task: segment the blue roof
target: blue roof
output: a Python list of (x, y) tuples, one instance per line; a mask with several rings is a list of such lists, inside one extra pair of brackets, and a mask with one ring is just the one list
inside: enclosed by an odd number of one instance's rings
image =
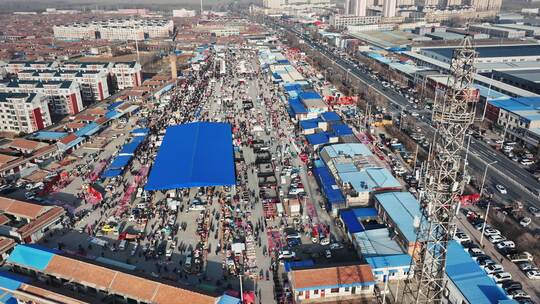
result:
[(329, 142), (329, 137), (328, 133), (324, 132), (320, 132), (318, 133), (310, 134), (305, 136), (307, 140), (310, 145), (315, 145), (324, 144)]
[(297, 98), (290, 98), (288, 101), (291, 109), (294, 114), (295, 115), (300, 114), (304, 114), (308, 113), (308, 110), (307, 109), (301, 101)]
[(341, 118), (336, 112), (330, 111), (332, 112), (324, 112), (320, 114), (320, 116), (322, 120), (327, 122), (334, 121), (340, 121), (341, 119)]
[(55, 254), (53, 250), (45, 250), (41, 246), (31, 245), (16, 245), (14, 249), (8, 258), (6, 262), (24, 266), (41, 271), (45, 270), (51, 260)]
[(340, 210), (339, 214), (341, 219), (343, 222), (348, 232), (352, 234), (353, 233), (361, 232), (365, 230), (363, 226), (358, 220), (358, 219), (352, 210)]
[(58, 140), (68, 135), (68, 133), (66, 132), (43, 131), (38, 131), (30, 135), (29, 137), (33, 139), (44, 140)]
[(110, 104), (107, 108), (107, 110), (112, 110), (116, 108), (121, 105), (124, 101), (116, 101), (118, 102), (114, 102)]
[(376, 209), (374, 208), (354, 208), (352, 210), (354, 214), (357, 218), (370, 218), (378, 216), (378, 213)]
[(304, 130), (314, 129), (318, 127), (318, 123), (322, 121), (318, 118), (312, 118), (314, 119), (309, 119), (300, 121), (299, 124), (300, 128), (301, 128)]
[(314, 266), (315, 264), (313, 260), (309, 259), (310, 260), (294, 261), (286, 261), (284, 265), (285, 272), (289, 272), (294, 269), (300, 268), (304, 268)]
[(341, 204), (345, 202), (345, 198), (338, 187), (334, 178), (327, 167), (322, 164), (313, 168), (313, 172), (318, 181), (321, 186), (323, 193), (328, 200), (330, 204)]
[(497, 91), (493, 89), (490, 90), (489, 88), (482, 85), (477, 84), (473, 84), (473, 88), (474, 87), (478, 89), (481, 96), (483, 96), (488, 100), (505, 99), (512, 98), (509, 96), (504, 94)]
[(382, 207), (395, 224), (400, 233), (402, 234), (408, 242), (415, 242), (417, 237), (416, 230), (413, 224), (414, 218), (423, 219), (418, 200), (409, 192), (388, 192), (375, 195), (375, 199)]
[(115, 119), (123, 115), (119, 112), (115, 110), (112, 110), (108, 112), (104, 115), (105, 117), (106, 118), (110, 120), (111, 119)]
[(280, 74), (275, 72), (273, 73), (272, 74), (273, 78), (277, 80), (281, 80), (282, 78)]
[(459, 289), (469, 303), (482, 304), (497, 303), (501, 300), (509, 300), (503, 291), (470, 256), (461, 245), (454, 241), (450, 241), (448, 249), (446, 268), (446, 272), (448, 276)]
[(405, 267), (410, 266), (412, 259), (410, 255), (404, 253), (402, 254), (391, 255), (377, 256), (365, 257), (367, 263), (371, 266), (373, 270), (382, 268)]
[(360, 193), (363, 192), (369, 192), (377, 190), (386, 188), (397, 189), (402, 187), (398, 180), (392, 175), (388, 169), (384, 168), (366, 168), (362, 170), (354, 172), (340, 172), (338, 173), (343, 183), (350, 183), (355, 190)]
[(221, 296), (217, 302), (216, 304), (241, 304), (241, 300), (235, 297), (226, 294), (222, 296)]
[(5, 271), (0, 271), (0, 286), (3, 288), (11, 290), (15, 290), (19, 288), (21, 284), (30, 282), (31, 280), (30, 278)]
[(345, 143), (343, 144), (335, 144), (324, 147), (321, 151), (327, 153), (329, 157), (334, 158), (340, 155), (353, 156), (359, 155), (366, 156), (372, 156), (373, 154), (367, 145), (359, 143)]
[(495, 100), (491, 100), (489, 103), (494, 106), (516, 114), (530, 121), (540, 120), (540, 97), (520, 97), (516, 98), (503, 99)]
[(209, 186), (235, 185), (236, 181), (233, 154), (231, 125), (227, 123), (196, 122), (169, 127), (167, 130), (147, 183), (145, 187), (146, 190), (163, 190), (194, 187)]
[(378, 53), (369, 52), (368, 54), (367, 52), (367, 56), (373, 59), (382, 63), (386, 63), (387, 64), (391, 62), (391, 60), (382, 55)]
[(349, 135), (353, 134), (353, 130), (347, 125), (343, 123), (339, 123), (341, 124), (333, 124), (332, 127), (333, 134), (337, 135), (335, 136), (340, 136)]
[(129, 143), (125, 144), (121, 150), (120, 149), (119, 155), (133, 155), (144, 138), (145, 137), (138, 136), (136, 137), (134, 137)]
[[(513, 57), (517, 56), (521, 57), (526, 56), (540, 56), (540, 45), (533, 44), (531, 45), (516, 45), (494, 46), (479, 46), (475, 47), (478, 58), (493, 57)], [(433, 52), (449, 59), (451, 59), (453, 54), (454, 48), (427, 48), (423, 50), (426, 51)]]
[(118, 176), (122, 174), (123, 170), (119, 169), (107, 169), (109, 170), (105, 170), (101, 175), (101, 178), (110, 178)]
[(360, 232), (354, 234), (354, 240), (357, 244), (361, 252), (362, 256), (366, 257), (383, 256), (402, 254), (404, 253), (401, 247), (392, 236), (388, 228), (386, 227), (382, 227), (380, 228), (367, 230)]
[(283, 84), (283, 86), (284, 90), (288, 92), (293, 91), (302, 91), (301, 85), (297, 83), (285, 83), (287, 84)]
[(318, 99), (322, 99), (321, 95), (316, 92), (312, 91), (309, 91), (305, 92), (301, 92), (299, 93), (299, 97), (301, 100)]
[(92, 123), (87, 124), (82, 128), (74, 132), (77, 136), (89, 136), (96, 133), (100, 128), (100, 126), (94, 122), (90, 122)]
[(132, 158), (132, 156), (130, 155), (120, 155), (116, 157), (109, 166), (108, 169), (122, 169), (126, 167), (130, 162)]

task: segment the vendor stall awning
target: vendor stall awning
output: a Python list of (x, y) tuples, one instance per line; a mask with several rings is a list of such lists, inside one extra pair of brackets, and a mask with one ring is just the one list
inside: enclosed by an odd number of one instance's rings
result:
[(196, 122), (169, 127), (167, 130), (145, 188), (147, 190), (164, 190), (208, 186), (230, 186), (236, 183), (234, 164), (231, 126), (227, 123)]

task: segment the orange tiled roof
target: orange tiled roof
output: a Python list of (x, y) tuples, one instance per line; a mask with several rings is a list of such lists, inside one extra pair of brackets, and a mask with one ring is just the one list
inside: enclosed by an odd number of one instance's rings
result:
[(7, 251), (15, 246), (15, 241), (12, 239), (5, 237), (0, 237), (0, 253), (3, 253)]
[(0, 166), (8, 163), (13, 161), (17, 159), (18, 157), (2, 154), (0, 154)]
[(8, 144), (10, 147), (14, 148), (18, 148), (28, 150), (32, 150), (32, 151), (38, 148), (41, 144), (40, 142), (28, 140), (27, 139), (17, 138), (19, 139), (15, 139)]
[(64, 256), (54, 255), (45, 270), (46, 273), (52, 274), (58, 277), (111, 292), (117, 294), (124, 295), (134, 299), (146, 302), (160, 304), (167, 304), (171, 303), (171, 299), (182, 299), (182, 303), (197, 304), (214, 304), (218, 298), (153, 281), (148, 279), (117, 271)]
[(35, 219), (44, 212), (46, 208), (42, 206), (35, 204), (17, 200), (4, 197), (0, 197), (0, 211), (3, 211), (5, 213), (25, 218), (31, 219)]
[(74, 134), (72, 133), (68, 135), (61, 139), (60, 142), (65, 145), (66, 145), (77, 138), (78, 137)]
[(40, 215), (34, 220), (18, 229), (18, 233), (19, 232), (23, 238), (28, 236), (32, 234), (47, 225), (61, 217), (65, 212), (63, 208), (58, 206), (54, 206), (48, 210), (44, 213)]
[(293, 288), (306, 288), (320, 286), (335, 286), (343, 284), (349, 284), (365, 282), (374, 282), (375, 280), (371, 268), (367, 263), (362, 265), (340, 266), (334, 267), (320, 268), (297, 270), (293, 270), (291, 273)]
[(90, 115), (103, 116), (108, 111), (106, 110), (98, 107), (98, 108), (87, 109), (85, 113)]
[(27, 292), (31, 294), (45, 299), (56, 303), (75, 304), (81, 304), (88, 303), (60, 294), (54, 292), (49, 290), (34, 286), (24, 283), (18, 289)]
[(83, 128), (86, 124), (81, 122), (71, 122), (66, 124), (65, 123), (65, 127), (69, 128), (70, 129), (79, 129)]

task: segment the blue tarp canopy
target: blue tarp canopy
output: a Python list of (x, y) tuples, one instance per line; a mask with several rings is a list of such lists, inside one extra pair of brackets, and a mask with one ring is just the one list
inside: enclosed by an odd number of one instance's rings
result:
[(320, 114), (320, 116), (322, 120), (327, 122), (336, 121), (340, 121), (341, 119), (341, 118), (336, 112), (330, 111), (332, 112), (324, 112)]
[(234, 164), (231, 126), (227, 123), (197, 122), (168, 127), (165, 136), (145, 188), (147, 190), (164, 190), (208, 186), (226, 186), (235, 185), (236, 182)]
[(116, 177), (121, 175), (123, 170), (119, 169), (108, 169), (101, 174), (101, 178), (109, 178)]
[(115, 110), (112, 110), (110, 111), (105, 114), (105, 118), (106, 118), (110, 120), (111, 119), (115, 119), (123, 115), (123, 114)]
[(100, 128), (100, 126), (94, 122), (92, 122), (86, 125), (82, 128), (74, 132), (77, 136), (89, 136), (95, 134)]
[(365, 230), (361, 223), (358, 220), (353, 210), (341, 210), (340, 213), (340, 217), (349, 233), (354, 233), (361, 232)]
[(147, 135), (149, 131), (149, 129), (147, 128), (136, 128), (138, 129), (133, 129), (130, 133), (134, 135), (134, 136)]
[(324, 144), (329, 142), (329, 137), (327, 133), (325, 132), (319, 132), (321, 133), (316, 133), (307, 135), (305, 136), (307, 140), (310, 145), (315, 145)]
[(311, 267), (315, 265), (314, 261), (310, 259), (309, 260), (295, 261), (290, 261), (292, 262), (286, 261), (284, 265), (285, 271), (285, 272), (289, 272), (294, 269), (299, 268)]
[(133, 141), (129, 143), (124, 145), (122, 149), (120, 150), (119, 155), (133, 155), (138, 147), (139, 146), (139, 142), (135, 142)]
[(374, 208), (356, 208), (352, 210), (352, 211), (357, 218), (368, 218), (377, 217), (378, 215), (378, 213), (376, 209)]
[(272, 73), (273, 78), (277, 80), (281, 80), (282, 78), (279, 73), (273, 72), (275, 73)]
[(345, 199), (336, 183), (336, 181), (327, 167), (323, 165), (313, 168), (314, 174), (322, 189), (325, 196), (328, 200), (330, 204), (337, 204), (344, 203)]
[(126, 167), (129, 163), (131, 160), (132, 156), (128, 155), (118, 155), (113, 161), (108, 168), (109, 169), (122, 169)]
[(114, 102), (110, 104), (107, 108), (107, 110), (113, 110), (122, 104), (125, 101), (116, 101), (118, 102)]
[(288, 101), (291, 109), (294, 114), (304, 114), (308, 113), (308, 110), (307, 109), (301, 101), (297, 98), (290, 98)]

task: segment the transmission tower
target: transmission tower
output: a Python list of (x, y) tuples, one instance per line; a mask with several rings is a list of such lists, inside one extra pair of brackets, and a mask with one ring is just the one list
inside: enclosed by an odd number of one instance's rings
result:
[(425, 194), (421, 202), (421, 207), (423, 219), (418, 229), (417, 244), (413, 258), (416, 263), (414, 270), (414, 278), (408, 281), (402, 301), (421, 303), (440, 303), (442, 299), (445, 283), (444, 277), (446, 262), (448, 243), (453, 237), (455, 226), (453, 219), (456, 214), (459, 204), (459, 198), (464, 187), (463, 176), (464, 169), (463, 150), (465, 136), (467, 130), (474, 120), (477, 97), (476, 90), (472, 87), (475, 71), (474, 64), (476, 53), (472, 45), (471, 38), (467, 36), (459, 47), (454, 50), (450, 68), (451, 76), (448, 81), (445, 97), (435, 102), (433, 120), (436, 125), (436, 132), (423, 179), (425, 187)]

